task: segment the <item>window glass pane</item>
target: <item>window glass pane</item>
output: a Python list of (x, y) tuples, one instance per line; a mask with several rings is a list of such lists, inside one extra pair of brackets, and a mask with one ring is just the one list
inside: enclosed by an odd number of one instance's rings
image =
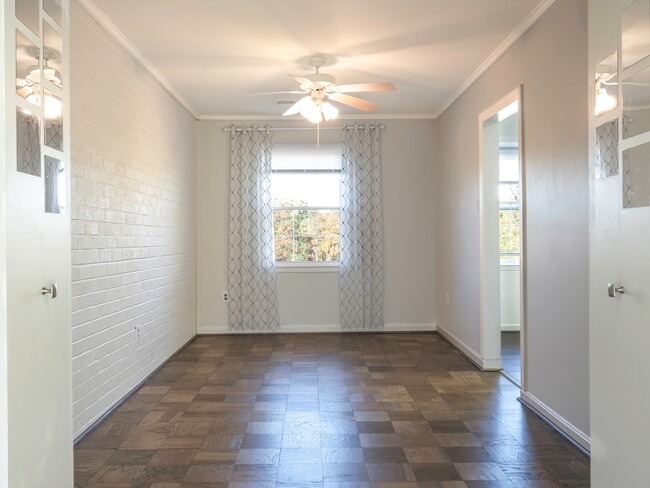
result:
[(316, 221), (314, 212), (309, 210), (300, 210), (295, 212), (295, 233), (298, 235), (316, 235)]
[(340, 207), (340, 174), (335, 173), (319, 174), (293, 174), (273, 173), (272, 179), (273, 207)]
[(319, 210), (317, 214), (317, 221), (318, 231), (320, 235), (334, 235), (338, 236), (340, 233), (340, 212), (337, 210)]
[(54, 84), (55, 86), (62, 87), (62, 62), (63, 40), (57, 31), (46, 22), (43, 23), (44, 41), (44, 78)]
[(650, 68), (646, 68), (638, 73), (630, 77), (622, 83), (623, 93), (623, 118), (622, 122), (623, 138), (626, 139), (642, 133), (650, 131)]
[(274, 210), (275, 261), (301, 262), (320, 261), (335, 262), (339, 261), (340, 253), (340, 210), (304, 210), (296, 209), (294, 210)]
[(277, 261), (288, 262), (293, 261), (293, 237), (275, 237), (275, 260)]
[(61, 0), (43, 0), (44, 11), (45, 10), (61, 27), (62, 23), (62, 11)]
[(16, 18), (32, 31), (34, 34), (39, 35), (39, 21), (40, 15), (39, 0), (16, 0), (15, 8), (16, 14)]
[(295, 253), (294, 261), (311, 262), (316, 261), (316, 237), (310, 237), (298, 236), (294, 239)]
[(62, 161), (46, 155), (44, 159), (45, 187), (45, 212), (50, 213), (63, 213), (65, 205), (66, 185), (64, 166)]
[(313, 145), (295, 144), (277, 144), (273, 146), (272, 157), (272, 170), (341, 170), (341, 165), (342, 149), (340, 144), (321, 144), (319, 148)]
[(39, 65), (40, 53), (40, 49), (35, 45), (23, 34), (19, 31), (16, 31), (16, 91), (18, 95), (36, 105), (40, 105), (40, 69)]
[(17, 171), (35, 176), (41, 176), (41, 160), (40, 129), (39, 118), (18, 106), (16, 111), (17, 133), (17, 138), (16, 142), (17, 154)]
[(499, 212), (500, 234), (500, 253), (515, 254), (520, 254), (520, 211), (517, 209), (501, 209)]
[(327, 236), (319, 238), (318, 245), (318, 260), (326, 262), (336, 262), (340, 261), (340, 239), (339, 234), (335, 236)]
[(45, 93), (45, 144), (52, 148), (63, 152), (63, 125), (62, 116), (63, 118), (62, 108), (63, 104), (60, 98), (46, 90)]

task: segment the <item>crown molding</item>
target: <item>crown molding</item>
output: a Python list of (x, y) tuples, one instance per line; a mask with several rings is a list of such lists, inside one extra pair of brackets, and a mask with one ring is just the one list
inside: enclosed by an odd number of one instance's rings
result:
[(187, 111), (195, 118), (198, 118), (198, 114), (194, 108), (173, 86), (164, 76), (137, 48), (119, 29), (101, 9), (91, 0), (75, 0), (107, 33), (156, 79), (165, 90)]
[(543, 0), (524, 20), (479, 66), (452, 95), (435, 115), (436, 119), (446, 111), (471, 85), (497, 61), (503, 56), (506, 51), (530, 29), (558, 0)]
[[(283, 120), (287, 121), (296, 120), (304, 120), (300, 115), (293, 116), (271, 115), (266, 114), (254, 115), (202, 115), (197, 117), (198, 120), (205, 121), (236, 121)], [(338, 116), (337, 120), (435, 120), (436, 116), (432, 114), (346, 114)]]

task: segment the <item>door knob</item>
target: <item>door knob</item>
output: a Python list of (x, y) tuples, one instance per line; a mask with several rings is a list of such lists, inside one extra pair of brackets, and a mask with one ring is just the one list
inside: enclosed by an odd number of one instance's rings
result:
[(57, 285), (55, 284), (51, 284), (50, 287), (42, 287), (41, 290), (41, 294), (43, 295), (50, 294), (52, 299), (56, 298), (57, 296)]
[(625, 290), (623, 286), (617, 286), (613, 283), (609, 283), (608, 286), (608, 296), (614, 298), (618, 294), (624, 294)]

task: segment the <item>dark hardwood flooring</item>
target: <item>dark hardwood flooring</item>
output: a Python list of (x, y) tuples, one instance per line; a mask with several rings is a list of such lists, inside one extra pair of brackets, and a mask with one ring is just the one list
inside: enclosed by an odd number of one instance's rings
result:
[(521, 374), (520, 351), (520, 332), (501, 332), (502, 369), (506, 373), (519, 385), (521, 385)]
[(561, 436), (515, 400), (519, 390), (499, 373), (481, 373), (436, 334), (404, 334), (343, 334), (204, 336), (194, 340), (103, 422), (75, 448), (75, 486), (81, 488), (517, 488), (589, 487), (589, 460)]

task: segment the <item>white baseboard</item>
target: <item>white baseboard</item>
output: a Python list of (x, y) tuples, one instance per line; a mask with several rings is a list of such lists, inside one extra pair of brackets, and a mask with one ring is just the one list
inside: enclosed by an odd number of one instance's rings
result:
[(519, 332), (521, 328), (519, 324), (502, 324), (501, 327), (501, 331), (504, 332)]
[[(340, 324), (326, 324), (322, 325), (281, 325), (280, 330), (272, 331), (237, 331), (231, 330), (226, 326), (219, 326), (199, 327), (197, 334), (202, 335), (244, 334), (257, 333), (263, 334), (266, 333), (325, 333), (342, 332)], [(399, 323), (393, 323), (391, 324), (385, 324), (384, 328), (375, 332), (422, 332), (427, 331), (431, 332), (436, 331), (436, 323), (415, 324)]]
[(461, 340), (448, 330), (438, 324), (437, 327), (437, 332), (447, 340), (481, 370), (484, 371), (496, 371), (501, 370), (501, 359), (483, 359), (480, 354)]
[(591, 451), (591, 438), (567, 420), (529, 392), (521, 391), (520, 398), (522, 402), (536, 411), (563, 433), (588, 452)]

